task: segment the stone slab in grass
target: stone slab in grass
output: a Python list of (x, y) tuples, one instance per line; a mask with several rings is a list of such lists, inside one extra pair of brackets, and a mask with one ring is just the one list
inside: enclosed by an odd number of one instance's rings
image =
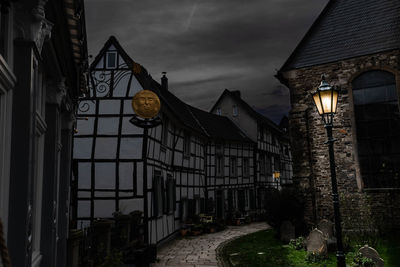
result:
[(327, 240), (324, 235), (321, 231), (317, 229), (313, 229), (308, 236), (306, 240), (306, 242), (307, 252), (314, 253), (321, 255), (327, 255), (328, 250), (327, 249)]
[(367, 244), (359, 249), (359, 252), (365, 257), (371, 259), (375, 263), (377, 267), (383, 267), (384, 265), (384, 261), (380, 256), (378, 252), (373, 248), (368, 246)]

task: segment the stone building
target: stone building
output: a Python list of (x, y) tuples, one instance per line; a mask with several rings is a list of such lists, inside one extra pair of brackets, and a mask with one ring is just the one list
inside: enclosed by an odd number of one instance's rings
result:
[(11, 265), (20, 267), (35, 266), (66, 266), (67, 256), (69, 184), (70, 177), (73, 127), (76, 99), (86, 87), (87, 51), (83, 1), (79, 0), (55, 1), (31, 0), (9, 1), (0, 1), (1, 8), (0, 21), (0, 216), (3, 226), (3, 234), (11, 261)]
[(316, 20), (279, 71), (276, 76), (290, 90), (291, 108), (289, 119), (293, 158), (294, 180), (306, 192), (308, 221), (311, 225), (323, 218), (333, 218), (328, 150), (324, 143), (327, 139), (324, 127), (311, 98), (311, 92), (315, 91), (321, 81), (321, 75), (325, 74), (329, 82), (339, 88), (338, 111), (334, 119), (335, 155), (342, 215), (345, 228), (358, 227), (376, 227), (382, 223), (390, 227), (398, 227), (400, 220), (400, 129), (399, 103), (400, 83), (400, 2), (388, 0), (379, 1), (331, 0)]

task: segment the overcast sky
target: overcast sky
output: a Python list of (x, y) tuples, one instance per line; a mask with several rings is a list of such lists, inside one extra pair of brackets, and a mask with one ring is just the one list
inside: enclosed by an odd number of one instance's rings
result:
[(109, 36), (114, 35), (133, 60), (144, 66), (155, 80), (160, 80), (161, 72), (166, 71), (169, 82), (170, 91), (187, 103), (207, 111), (211, 108), (225, 88), (232, 90), (240, 90), (244, 100), (276, 122), (289, 110), (289, 91), (277, 81), (274, 75), (283, 64), (326, 4), (329, 0), (156, 0), (86, 0), (85, 5), (89, 53), (95, 57)]

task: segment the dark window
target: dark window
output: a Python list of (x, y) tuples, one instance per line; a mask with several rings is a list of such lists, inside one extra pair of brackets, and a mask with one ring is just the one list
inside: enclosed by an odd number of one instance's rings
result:
[(180, 217), (182, 222), (185, 222), (187, 220), (188, 216), (188, 199), (183, 199), (182, 197), (180, 204)]
[(232, 177), (236, 177), (237, 175), (237, 158), (235, 157), (231, 157), (230, 160), (230, 176)]
[(260, 154), (259, 159), (260, 174), (263, 175), (265, 175), (266, 171), (266, 159), (265, 161), (266, 156), (264, 154)]
[(272, 175), (272, 168), (271, 157), (269, 156), (265, 156), (265, 174), (268, 175)]
[(117, 52), (107, 52), (106, 55), (107, 68), (116, 68), (117, 66)]
[(167, 212), (170, 213), (171, 213), (176, 210), (176, 184), (174, 179), (169, 175), (167, 179), (166, 187), (167, 199)]
[(369, 188), (398, 187), (400, 186), (399, 174), (400, 170), (400, 122), (398, 99), (395, 78), (393, 74), (383, 71), (367, 71), (352, 81), (354, 106), (357, 134), (358, 152), (360, 168), (365, 187)]
[(274, 159), (274, 171), (276, 171), (280, 172), (281, 170), (281, 165), (280, 158), (277, 156), (275, 156)]
[(9, 29), (9, 16), (8, 14), (0, 13), (0, 53), (6, 61), (8, 59), (7, 54), (8, 54), (7, 47), (8, 49)]
[(233, 105), (232, 110), (233, 117), (234, 116), (238, 116), (238, 109), (236, 105)]
[(248, 177), (250, 175), (250, 171), (249, 160), (248, 158), (243, 158), (243, 175), (244, 177)]
[(184, 148), (183, 146), (184, 155), (189, 156), (190, 156), (191, 144), (191, 138), (189, 133), (187, 132), (185, 132), (184, 135)]
[(167, 146), (168, 146), (168, 119), (166, 118), (165, 117), (163, 121), (162, 134), (162, 141), (161, 139), (162, 145)]
[(244, 213), (245, 211), (246, 202), (245, 195), (245, 191), (243, 190), (238, 190), (238, 208), (240, 212)]
[(250, 209), (255, 209), (255, 202), (256, 204), (254, 191), (255, 190), (251, 189), (249, 191), (249, 196), (250, 206), (249, 204)]
[(161, 216), (164, 210), (165, 196), (163, 179), (161, 175), (161, 172), (157, 171), (156, 170), (154, 174), (153, 187), (153, 200), (154, 216)]
[(233, 211), (234, 209), (234, 198), (233, 191), (232, 189), (228, 189), (228, 211)]
[(224, 157), (221, 155), (216, 155), (216, 176), (218, 177), (222, 177), (224, 173), (224, 161), (223, 163)]

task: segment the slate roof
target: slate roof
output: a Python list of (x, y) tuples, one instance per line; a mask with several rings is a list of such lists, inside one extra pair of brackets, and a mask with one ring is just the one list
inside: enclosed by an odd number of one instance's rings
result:
[(253, 141), (249, 138), (229, 119), (226, 117), (217, 115), (189, 106), (192, 113), (203, 127), (206, 132), (208, 136), (214, 139), (235, 141), (253, 143)]
[(400, 48), (400, 0), (330, 0), (324, 9), (288, 59), (279, 72), (332, 62), (336, 61)]

